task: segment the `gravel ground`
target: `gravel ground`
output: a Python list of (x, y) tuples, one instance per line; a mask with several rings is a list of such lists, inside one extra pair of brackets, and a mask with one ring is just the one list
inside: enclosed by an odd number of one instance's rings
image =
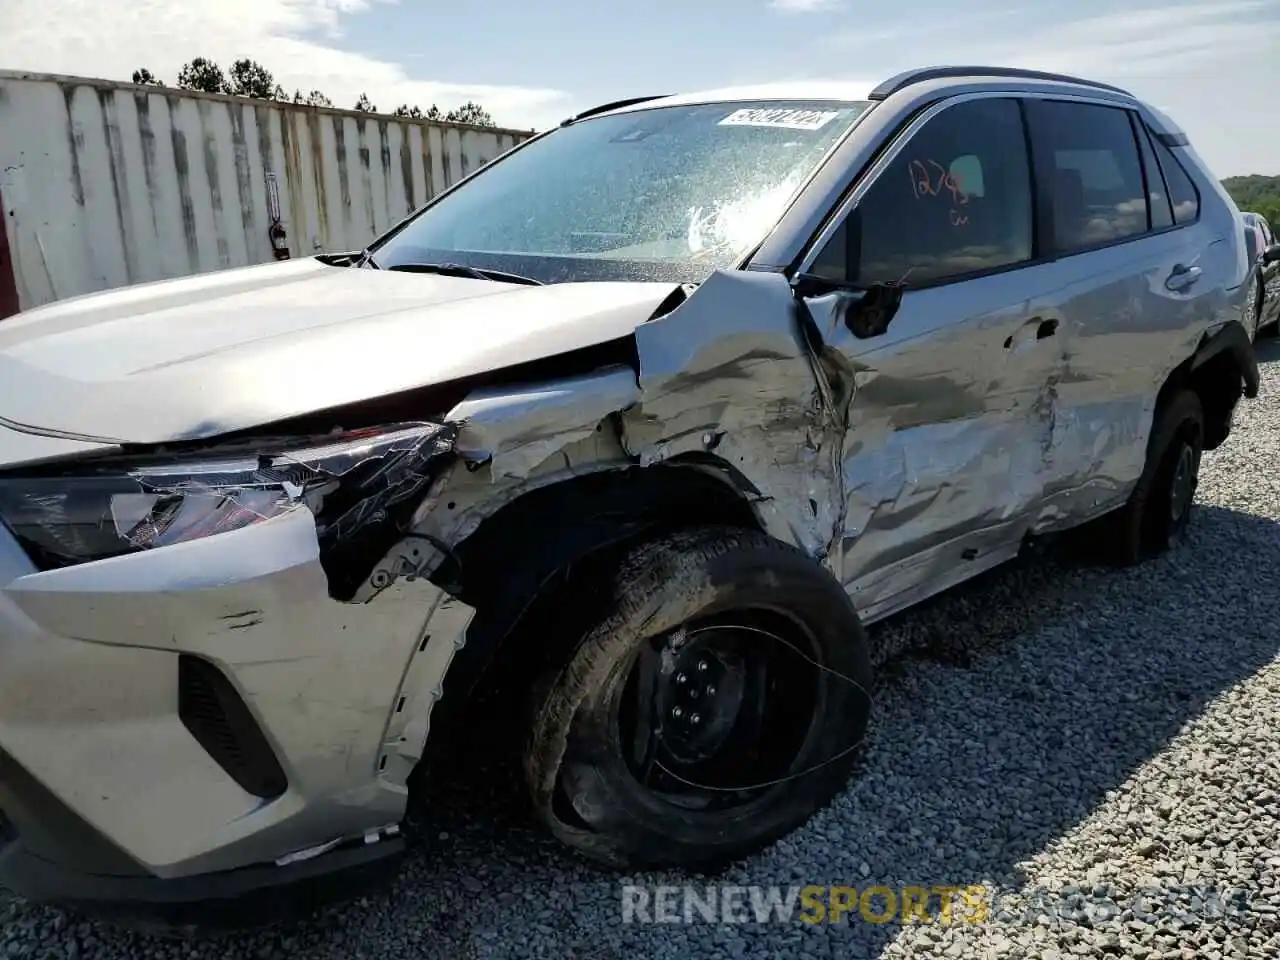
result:
[[(777, 846), (717, 879), (724, 884), (974, 885), (1006, 892), (983, 923), (870, 923), (622, 924), (620, 879), (570, 858), (528, 825), (505, 757), (487, 749), (480, 730), (455, 787), (435, 802), (431, 849), (414, 854), (394, 887), (288, 930), (186, 942), (161, 941), (88, 923), (0, 896), (0, 957), (101, 958), (250, 958), (553, 957), (557, 958), (798, 956), (856, 958), (909, 956), (1031, 958), (1091, 956), (1202, 958), (1280, 957), (1280, 535), (1280, 343), (1259, 345), (1264, 365), (1263, 396), (1242, 406), (1231, 441), (1206, 459), (1197, 516), (1188, 545), (1161, 561), (1123, 573), (1074, 567), (1051, 557), (1019, 561), (871, 631), (884, 664), (875, 729), (862, 774), (833, 806)], [(689, 882), (673, 875), (627, 878), (648, 885)]]

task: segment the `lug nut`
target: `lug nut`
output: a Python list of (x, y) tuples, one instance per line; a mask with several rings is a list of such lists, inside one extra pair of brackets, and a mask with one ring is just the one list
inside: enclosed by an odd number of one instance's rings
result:
[(688, 679), (686, 673), (679, 673), (676, 677), (676, 681), (678, 684), (682, 684), (686, 683)]
[(681, 707), (677, 706), (672, 709), (672, 716), (677, 719), (681, 718), (683, 715), (683, 711)]
[(709, 664), (704, 659), (698, 662), (697, 668), (699, 672), (706, 672), (709, 668)]
[(705, 692), (707, 696), (714, 696), (716, 692), (715, 686), (709, 683), (705, 688)]
[(699, 714), (695, 712), (690, 717), (690, 723), (694, 725), (699, 724), (701, 719)]
[(691, 699), (697, 699), (699, 695), (699, 691), (698, 688), (692, 687), (688, 691), (688, 697)]

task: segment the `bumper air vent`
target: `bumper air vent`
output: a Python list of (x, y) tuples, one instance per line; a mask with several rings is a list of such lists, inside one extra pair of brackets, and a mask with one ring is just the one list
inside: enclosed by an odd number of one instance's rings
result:
[(209, 755), (244, 791), (264, 799), (273, 799), (283, 794), (287, 786), (287, 778), (267, 739), (255, 721), (248, 707), (222, 672), (210, 663), (197, 657), (183, 654), (179, 659), (179, 716), (186, 728)]

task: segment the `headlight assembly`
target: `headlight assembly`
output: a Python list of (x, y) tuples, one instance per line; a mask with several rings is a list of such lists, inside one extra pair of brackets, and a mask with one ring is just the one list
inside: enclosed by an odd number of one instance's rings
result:
[(207, 537), (255, 524), (293, 509), (308, 508), (315, 514), (322, 545), (332, 546), (367, 533), (403, 504), (409, 509), (434, 476), (434, 464), (451, 449), (454, 430), (446, 425), (416, 423), (345, 434), (323, 445), (259, 455), (173, 459), (167, 462), (77, 464), (74, 473), (0, 477), (0, 518), (41, 568), (61, 567)]

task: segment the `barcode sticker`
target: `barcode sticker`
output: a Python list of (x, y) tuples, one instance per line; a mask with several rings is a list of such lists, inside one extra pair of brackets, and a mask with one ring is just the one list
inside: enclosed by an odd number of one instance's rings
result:
[(808, 109), (784, 109), (749, 108), (737, 110), (720, 121), (718, 125), (734, 125), (782, 128), (813, 131), (819, 130), (840, 115), (840, 111), (824, 111)]

